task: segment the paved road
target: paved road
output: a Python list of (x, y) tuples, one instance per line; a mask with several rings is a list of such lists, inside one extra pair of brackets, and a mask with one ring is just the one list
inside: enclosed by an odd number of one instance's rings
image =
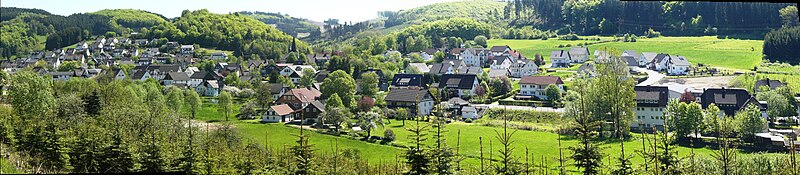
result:
[(647, 73), (648, 77), (646, 80), (636, 85), (639, 86), (643, 86), (652, 85), (656, 83), (660, 80), (666, 77), (666, 75), (660, 73), (655, 71), (644, 68), (637, 68), (638, 71)]
[(519, 106), (502, 105), (496, 104), (498, 103), (495, 103), (491, 104), (474, 104), (475, 106), (480, 107), (497, 108), (501, 109), (520, 110), (530, 110), (546, 112), (563, 112), (563, 108), (542, 107)]

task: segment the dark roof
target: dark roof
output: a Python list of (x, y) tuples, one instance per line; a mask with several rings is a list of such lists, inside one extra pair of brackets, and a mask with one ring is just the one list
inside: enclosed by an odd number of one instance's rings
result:
[(430, 99), (433, 97), (427, 89), (417, 89), (397, 88), (393, 88), (395, 89), (391, 89), (384, 99), (388, 102), (415, 102), (422, 101), (426, 99)]
[(201, 72), (196, 72), (192, 74), (190, 78), (193, 79), (213, 80), (217, 80), (221, 79), (222, 76), (215, 72), (199, 71)]
[(572, 47), (569, 52), (569, 54), (573, 56), (576, 55), (588, 55), (588, 48), (584, 47)]
[(447, 69), (451, 63), (456, 71), (460, 67), (462, 63), (462, 61), (460, 60), (446, 60), (441, 63), (437, 63), (432, 65), (430, 69), (430, 72), (436, 74), (443, 74), (447, 72)]
[(438, 88), (442, 89), (443, 88), (447, 88), (468, 89), (472, 89), (474, 84), (476, 80), (477, 81), (476, 75), (466, 74), (446, 74), (441, 76), (441, 80), (439, 84), (438, 83)]
[(314, 107), (318, 109), (319, 109), (320, 112), (324, 112), (325, 111), (325, 107), (324, 103), (323, 103), (318, 100), (311, 102), (310, 105), (307, 105), (306, 108)]
[(668, 87), (664, 86), (635, 86), (634, 89), (636, 96), (635, 98), (637, 103), (637, 106), (642, 107), (666, 107), (669, 101), (669, 91)]
[(745, 89), (732, 88), (710, 88), (705, 90), (701, 96), (701, 104), (704, 109), (713, 103), (717, 106), (728, 115), (733, 116), (735, 112), (743, 107), (751, 96)]
[(626, 61), (628, 66), (638, 66), (638, 60), (636, 58), (629, 56), (623, 56), (623, 57)]
[(186, 81), (190, 80), (189, 76), (185, 73), (181, 72), (170, 72), (165, 76), (164, 80), (169, 80), (182, 81)]
[(504, 46), (494, 46), (490, 48), (491, 52), (503, 52), (506, 48), (510, 49), (510, 47), (506, 45)]
[(570, 57), (567, 51), (561, 50), (554, 50), (553, 52), (552, 50), (550, 57), (553, 58), (557, 57), (559, 58), (563, 57), (564, 58), (570, 58)]
[(289, 87), (281, 83), (272, 83), (270, 84), (269, 85), (270, 89), (270, 93), (273, 94), (278, 94), (280, 93), (282, 89)]
[(330, 72), (326, 70), (321, 70), (323, 71), (320, 71), (316, 74), (314, 78), (316, 82), (324, 82), (324, 78), (325, 80)]
[(496, 56), (491, 59), (494, 61), (496, 61), (492, 64), (499, 65), (503, 64), (504, 61), (508, 60), (510, 61), (511, 59), (512, 58), (504, 55), (500, 56)]
[(662, 61), (663, 59), (667, 59), (671, 57), (667, 54), (659, 53), (661, 54), (656, 55), (656, 56), (653, 60), (654, 63), (658, 63)]
[(466, 67), (464, 66), (460, 68), (456, 71), (460, 74), (470, 74), (477, 75), (482, 73), (482, 68), (478, 67)]
[(393, 79), (391, 83), (391, 86), (416, 86), (423, 87), (427, 85), (425, 85), (424, 76), (421, 74), (395, 74)]
[(510, 76), (510, 71), (507, 69), (490, 69), (490, 71), (488, 73), (489, 77), (499, 77), (503, 76), (508, 77)]
[(785, 86), (786, 85), (778, 80), (772, 80), (768, 78), (765, 79), (759, 80), (755, 82), (754, 86), (754, 90), (758, 91), (761, 88), (759, 87), (765, 86), (771, 89), (774, 89)]
[(540, 85), (559, 84), (564, 84), (560, 77), (556, 76), (525, 76), (520, 79), (519, 84), (535, 84)]

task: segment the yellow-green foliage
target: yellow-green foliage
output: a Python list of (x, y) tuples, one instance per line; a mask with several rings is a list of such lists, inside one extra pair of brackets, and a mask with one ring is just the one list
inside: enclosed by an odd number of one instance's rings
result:
[(134, 29), (138, 29), (142, 27), (149, 27), (157, 25), (163, 23), (167, 22), (163, 16), (149, 12), (141, 10), (129, 9), (105, 9), (92, 13), (95, 14), (111, 17), (111, 22), (115, 24), (116, 27), (124, 27)]

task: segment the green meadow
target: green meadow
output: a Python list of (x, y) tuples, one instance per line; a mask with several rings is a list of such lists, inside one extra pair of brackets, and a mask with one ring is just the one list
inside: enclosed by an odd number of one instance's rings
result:
[[(640, 53), (645, 52), (667, 53), (671, 55), (679, 55), (684, 56), (693, 64), (701, 63), (714, 67), (741, 70), (749, 70), (761, 63), (763, 40), (719, 39), (713, 36), (705, 36), (701, 37), (673, 37), (641, 38), (634, 42), (608, 42), (588, 45), (590, 53), (599, 48), (606, 47), (615, 48), (619, 50), (635, 50)], [(559, 45), (567, 45), (576, 46), (580, 43), (587, 43), (597, 42), (599, 41), (581, 40), (570, 41), (553, 39), (545, 40), (514, 40), (492, 39), (488, 41), (488, 46), (506, 45), (521, 52), (527, 57), (532, 58), (537, 53), (541, 53), (549, 65), (550, 61), (550, 51), (563, 49), (568, 51), (569, 47), (558, 48)], [(614, 40), (610, 37), (583, 36), (590, 39), (599, 38), (603, 41)]]
[[(406, 120), (404, 127), (400, 120), (387, 120), (384, 126), (371, 131), (373, 136), (384, 136), (385, 129), (392, 129), (396, 135), (396, 141), (388, 146), (377, 142), (373, 143), (339, 136), (328, 135), (306, 130), (305, 133), (311, 136), (310, 141), (318, 152), (329, 153), (338, 147), (339, 150), (350, 149), (358, 150), (364, 159), (371, 163), (392, 162), (397, 158), (403, 160), (404, 147), (413, 145), (411, 138), (412, 133), (406, 129), (415, 125), (415, 121)], [(484, 126), (476, 123), (472, 124), (458, 122), (447, 125), (445, 136), (447, 144), (451, 147), (460, 146), (458, 154), (465, 155), (465, 160), (461, 163), (466, 167), (479, 167), (480, 161), (481, 143), (483, 147), (484, 157), (488, 160), (491, 152), (494, 161), (500, 160), (498, 151), (502, 148), (497, 137), (497, 132), (503, 132), (501, 127)], [(551, 169), (557, 168), (559, 155), (558, 135), (550, 132), (508, 129), (513, 132), (514, 148), (513, 156), (524, 163), (526, 149), (527, 147), (529, 158), (540, 164), (543, 155), (547, 166)], [(300, 129), (282, 124), (262, 124), (256, 120), (239, 120), (232, 117), (230, 123), (245, 140), (256, 143), (269, 145), (271, 149), (283, 149), (295, 145)], [(641, 137), (649, 138), (644, 144), (651, 144), (654, 135), (632, 134), (635, 135), (624, 143), (626, 154), (633, 155), (633, 165), (637, 166), (643, 163), (643, 159), (638, 154), (642, 149)], [(206, 104), (198, 115), (198, 119), (218, 124), (225, 124), (224, 118), (216, 109), (216, 104)], [(619, 140), (599, 140), (605, 156), (614, 159), (612, 163), (617, 163), (615, 159), (620, 155), (621, 148)], [(689, 156), (693, 150), (695, 155), (709, 157), (714, 150), (710, 148), (693, 148), (676, 146), (680, 156)], [(578, 140), (569, 136), (562, 136), (561, 148), (566, 161), (571, 153), (567, 148), (577, 144)], [(428, 129), (426, 145), (433, 146), (433, 129)], [(569, 171), (577, 171), (574, 166), (568, 166)], [(429, 125), (425, 122), (420, 122), (421, 125)], [(570, 160), (565, 164), (572, 164)]]

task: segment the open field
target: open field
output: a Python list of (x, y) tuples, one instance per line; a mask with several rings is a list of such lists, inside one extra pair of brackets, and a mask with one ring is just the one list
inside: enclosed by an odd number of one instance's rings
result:
[[(714, 67), (743, 70), (750, 70), (761, 62), (763, 40), (755, 40), (719, 39), (713, 36), (706, 36), (702, 37), (668, 37), (646, 38), (637, 39), (637, 42), (610, 42), (588, 45), (589, 51), (593, 54), (594, 50), (603, 47), (609, 47), (621, 50), (635, 50), (640, 53), (645, 52), (667, 53), (673, 55), (677, 55), (686, 56), (692, 64), (702, 63)], [(547, 62), (550, 63), (549, 55), (552, 50), (569, 49), (568, 47), (560, 48), (556, 46), (570, 44), (575, 47), (578, 43), (591, 42), (597, 42), (584, 40), (570, 41), (553, 39), (545, 40), (513, 40), (493, 39), (488, 41), (488, 46), (503, 45), (508, 45), (513, 49), (520, 51), (527, 57), (532, 58), (537, 53), (541, 53)], [(603, 40), (609, 40), (612, 38), (606, 37), (599, 37)], [(581, 38), (597, 38), (591, 36)]]
[[(484, 155), (488, 160), (491, 141), (495, 161), (499, 159), (497, 151), (501, 148), (496, 137), (496, 131), (502, 132), (502, 128), (457, 122), (447, 125), (447, 132), (445, 136), (448, 144), (452, 147), (456, 146), (458, 139), (458, 131), (461, 131), (460, 146), (459, 153), (467, 157), (461, 164), (470, 167), (477, 167), (480, 163), (480, 142), (479, 137), (483, 139)], [(334, 149), (334, 144), (338, 143), (339, 149), (354, 149), (359, 150), (363, 158), (372, 163), (385, 162), (393, 162), (396, 155), (402, 159), (404, 149), (397, 147), (334, 136), (307, 131), (311, 136), (310, 142), (315, 145), (315, 149), (321, 152), (329, 152)], [(296, 137), (299, 133), (299, 129), (281, 124), (262, 124), (255, 120), (238, 120), (232, 117), (230, 124), (235, 125), (238, 132), (248, 141), (254, 141), (263, 145), (267, 139), (269, 147), (281, 149), (295, 145)], [(523, 162), (526, 148), (538, 163), (543, 155), (547, 160), (547, 166), (552, 169), (558, 166), (557, 160), (559, 155), (557, 134), (549, 132), (516, 130), (511, 129), (516, 132), (514, 136), (514, 156)], [(406, 121), (405, 127), (399, 120), (392, 120), (383, 127), (373, 130), (371, 135), (382, 136), (385, 129), (392, 129), (396, 135), (395, 145), (411, 145), (410, 132), (405, 128), (413, 126), (414, 121)], [(638, 166), (644, 160), (635, 153), (641, 150), (641, 134), (635, 134), (632, 139), (625, 141), (625, 152), (633, 156), (633, 165)], [(216, 104), (206, 104), (198, 115), (198, 118), (216, 123), (224, 123), (224, 119), (216, 110)], [(618, 141), (602, 141), (603, 152), (605, 156), (618, 157), (620, 150), (620, 145)], [(563, 136), (562, 143), (565, 159), (571, 154), (566, 148), (577, 144), (577, 140), (571, 137)], [(709, 148), (697, 148), (693, 150), (697, 156), (710, 156), (713, 150)], [(691, 148), (678, 146), (679, 155), (686, 156), (691, 153)], [(433, 140), (429, 138), (433, 134), (429, 129), (427, 145), (433, 145)], [(578, 171), (573, 166), (569, 166), (569, 171)], [(647, 134), (646, 137), (652, 140), (652, 135)], [(741, 156), (748, 153), (740, 153)]]

